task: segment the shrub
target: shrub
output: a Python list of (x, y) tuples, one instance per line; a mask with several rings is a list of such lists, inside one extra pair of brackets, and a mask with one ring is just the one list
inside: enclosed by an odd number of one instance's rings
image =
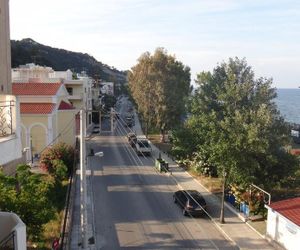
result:
[(49, 147), (42, 153), (40, 163), (42, 168), (46, 170), (52, 175), (57, 178), (62, 179), (66, 177), (67, 175), (71, 173), (71, 170), (73, 165), (74, 155), (74, 148), (64, 143), (59, 143)]

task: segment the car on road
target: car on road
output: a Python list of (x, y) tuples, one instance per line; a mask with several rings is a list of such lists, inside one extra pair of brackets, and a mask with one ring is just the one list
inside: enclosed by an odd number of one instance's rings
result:
[(126, 117), (125, 122), (125, 123), (127, 127), (131, 127), (134, 126), (134, 120), (130, 117)]
[(128, 142), (130, 145), (130, 146), (135, 147), (136, 141), (137, 141), (137, 137), (135, 133), (131, 132), (127, 134), (127, 138)]
[(136, 151), (138, 155), (151, 155), (152, 151), (152, 150), (151, 146), (149, 142), (146, 138), (142, 137), (143, 138), (139, 137), (138, 137), (136, 142), (135, 145)]
[(207, 208), (207, 205), (205, 200), (201, 194), (198, 191), (194, 190), (179, 190), (173, 194), (173, 199), (174, 203), (177, 203), (182, 209), (183, 215), (187, 216), (188, 215), (194, 216), (198, 216), (202, 215)]
[(96, 133), (100, 133), (100, 127), (97, 123), (96, 125), (94, 125), (92, 133), (95, 134)]

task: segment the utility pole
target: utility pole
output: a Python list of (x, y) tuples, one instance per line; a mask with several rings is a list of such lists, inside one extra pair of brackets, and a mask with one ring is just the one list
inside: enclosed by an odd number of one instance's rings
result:
[(87, 248), (87, 210), (86, 206), (87, 202), (86, 178), (86, 151), (85, 147), (86, 127), (86, 119), (85, 115), (86, 115), (84, 110), (80, 110), (80, 178), (81, 210), (81, 224), (82, 244), (82, 248), (85, 249)]
[(114, 122), (115, 112), (113, 108), (111, 108), (110, 116), (111, 124), (111, 131), (113, 134), (114, 128)]

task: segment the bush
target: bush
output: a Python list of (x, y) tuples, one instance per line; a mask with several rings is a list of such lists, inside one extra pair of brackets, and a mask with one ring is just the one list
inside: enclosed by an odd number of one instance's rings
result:
[(19, 215), (22, 220), (26, 225), (29, 239), (36, 240), (40, 238), (43, 231), (43, 225), (53, 218), (55, 210), (52, 203), (48, 201), (51, 190), (54, 186), (53, 180), (42, 175), (36, 174), (30, 172), (30, 166), (26, 165), (18, 165), (15, 177), (7, 176), (0, 172), (0, 210), (5, 211), (11, 211)]
[(52, 175), (56, 178), (61, 179), (65, 178), (69, 173), (70, 175), (71, 171), (73, 165), (74, 155), (74, 148), (64, 143), (59, 143), (49, 147), (42, 153), (40, 163), (42, 168), (46, 170)]

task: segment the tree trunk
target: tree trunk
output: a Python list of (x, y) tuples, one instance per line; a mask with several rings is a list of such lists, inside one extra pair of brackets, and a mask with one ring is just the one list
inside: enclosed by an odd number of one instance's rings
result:
[(165, 143), (165, 133), (164, 129), (161, 129), (160, 137), (160, 141), (163, 143)]
[(220, 214), (220, 223), (224, 224), (225, 223), (224, 216), (224, 210), (225, 194), (225, 189), (226, 177), (226, 173), (224, 170), (223, 176), (222, 191), (221, 209)]

